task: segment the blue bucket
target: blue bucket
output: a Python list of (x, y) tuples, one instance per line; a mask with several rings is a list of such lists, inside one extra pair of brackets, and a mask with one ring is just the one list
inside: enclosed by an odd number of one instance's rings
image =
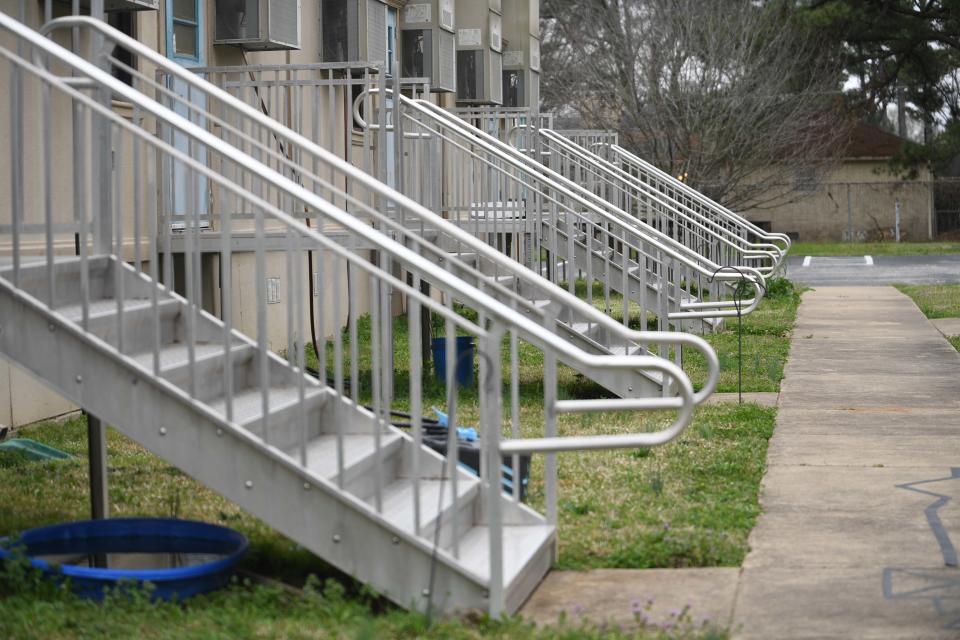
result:
[[(162, 600), (180, 600), (224, 586), (248, 547), (248, 541), (242, 534), (226, 527), (188, 520), (144, 518), (118, 518), (67, 523), (32, 529), (21, 533), (17, 545), (33, 566), (41, 570), (48, 579), (59, 581), (68, 577), (75, 594), (94, 600), (103, 599), (105, 589), (125, 584), (153, 583), (152, 598)], [(9, 547), (11, 540), (3, 537), (0, 541), (0, 560), (8, 560), (15, 555)], [(104, 559), (108, 568), (100, 568), (91, 560), (95, 557)], [(126, 568), (133, 556), (141, 561), (136, 568)], [(177, 562), (158, 562), (164, 555)]]
[[(470, 336), (456, 336), (456, 358), (455, 379), (458, 385), (470, 388), (474, 383), (474, 338)], [(434, 369), (436, 377), (443, 383), (446, 379), (446, 338), (434, 338), (431, 342), (431, 349)]]

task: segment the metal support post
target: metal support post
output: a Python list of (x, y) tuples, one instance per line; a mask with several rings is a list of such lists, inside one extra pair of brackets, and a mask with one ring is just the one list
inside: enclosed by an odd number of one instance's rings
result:
[(106, 436), (106, 428), (98, 418), (87, 413), (89, 479), (92, 519), (106, 519), (109, 515)]

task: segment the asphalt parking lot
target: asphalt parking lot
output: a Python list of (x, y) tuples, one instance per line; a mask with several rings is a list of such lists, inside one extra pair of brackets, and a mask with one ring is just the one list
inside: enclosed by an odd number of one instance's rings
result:
[(794, 256), (788, 258), (787, 276), (795, 282), (808, 286), (851, 285), (861, 286), (899, 284), (945, 284), (960, 283), (960, 254), (932, 256), (876, 256), (824, 257)]

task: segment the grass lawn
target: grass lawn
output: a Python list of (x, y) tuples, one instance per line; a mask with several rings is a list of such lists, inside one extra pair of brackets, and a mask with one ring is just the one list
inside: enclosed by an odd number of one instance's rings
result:
[[(742, 317), (743, 375), (743, 392), (778, 392), (790, 346), (790, 338), (800, 301), (800, 292), (794, 289), (789, 280), (777, 279), (770, 282), (770, 290), (757, 309), (752, 313)], [(738, 383), (738, 323), (736, 318), (727, 318), (724, 330), (704, 336), (717, 353), (722, 368), (716, 392), (736, 392)], [(695, 385), (698, 389), (706, 379), (706, 367), (700, 354), (692, 351), (685, 355), (684, 369), (690, 374)]]
[[(149, 604), (143, 596), (117, 597), (105, 606), (93, 605), (41, 584), (16, 569), (0, 575), (0, 638), (129, 637), (135, 635), (153, 638), (315, 637), (334, 638), (722, 638), (726, 633), (686, 620), (668, 630), (646, 626), (626, 633), (572, 622), (558, 628), (535, 630), (518, 618), (495, 622), (481, 618), (443, 621), (428, 627), (423, 616), (402, 611), (380, 600), (308, 552), (115, 431), (109, 431), (110, 500), (113, 516), (174, 516), (223, 524), (242, 531), (252, 541), (242, 569), (304, 588), (304, 594), (240, 580), (225, 590), (178, 605)], [(776, 414), (775, 409), (729, 404), (700, 407), (693, 423), (676, 441), (656, 449), (559, 454), (559, 568), (738, 566), (747, 552), (747, 537), (759, 513), (758, 490)], [(0, 536), (39, 525), (88, 518), (85, 424), (79, 419), (29, 426), (21, 434), (73, 453), (77, 458), (52, 464), (0, 458)], [(745, 392), (778, 389), (799, 296), (782, 284), (755, 314), (743, 318)], [(562, 434), (638, 432), (662, 427), (673, 418), (667, 413), (628, 412), (597, 415), (562, 414), (557, 425)], [(540, 352), (523, 344), (520, 355), (521, 417), (525, 436), (539, 435), (543, 420)], [(720, 352), (723, 370), (720, 390), (736, 391), (736, 320), (724, 332), (706, 337)], [(401, 317), (396, 324), (398, 405), (403, 406), (406, 381), (405, 323)], [(360, 393), (366, 399), (370, 385), (369, 320), (360, 322)], [(599, 391), (569, 369), (561, 368), (562, 397), (578, 397)], [(543, 457), (536, 456), (532, 466), (529, 502), (535, 509), (543, 509)], [(477, 395), (469, 390), (460, 395), (459, 422), (477, 424)], [(425, 407), (444, 405), (444, 389), (425, 376)], [(702, 381), (703, 365), (687, 354), (684, 367)]]
[[(960, 317), (960, 283), (950, 285), (896, 285), (897, 289), (911, 297), (923, 313), (930, 319)], [(960, 336), (947, 336), (947, 340), (960, 352)]]
[(934, 255), (960, 253), (960, 243), (953, 242), (798, 242), (793, 244), (790, 250), (790, 255), (795, 257), (814, 256), (860, 256), (864, 255), (879, 256), (922, 255)]
[(930, 319), (954, 317), (960, 317), (960, 284), (952, 284), (950, 285), (896, 285), (897, 289), (911, 297), (920, 309)]
[[(801, 294), (787, 279), (777, 278), (769, 282), (770, 290), (754, 313), (742, 316), (743, 352), (743, 392), (778, 392), (790, 344), (790, 334), (794, 325)], [(722, 369), (716, 392), (736, 392), (738, 383), (738, 322), (736, 317), (727, 317), (722, 331), (702, 335), (717, 353)], [(707, 374), (705, 361), (697, 351), (684, 351), (683, 369), (689, 374), (696, 390), (702, 388)], [(611, 292), (611, 317), (622, 321), (622, 296)], [(630, 326), (634, 329), (641, 329), (639, 305), (630, 304)], [(596, 284), (594, 292), (594, 304), (600, 309), (604, 308), (603, 290)], [(646, 327), (652, 330), (657, 329), (655, 318), (650, 316)], [(585, 285), (578, 285), (578, 295), (585, 295)]]

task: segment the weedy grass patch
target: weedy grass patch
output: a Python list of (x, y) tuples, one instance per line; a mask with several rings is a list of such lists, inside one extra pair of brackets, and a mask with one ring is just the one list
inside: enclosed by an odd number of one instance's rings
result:
[(960, 317), (960, 284), (951, 284), (947, 285), (895, 285), (898, 290), (909, 296), (926, 316), (931, 319)]
[(792, 245), (789, 255), (802, 257), (807, 256), (817, 257), (856, 256), (868, 255), (875, 256), (934, 255), (956, 254), (960, 252), (960, 243), (949, 242), (798, 242)]

